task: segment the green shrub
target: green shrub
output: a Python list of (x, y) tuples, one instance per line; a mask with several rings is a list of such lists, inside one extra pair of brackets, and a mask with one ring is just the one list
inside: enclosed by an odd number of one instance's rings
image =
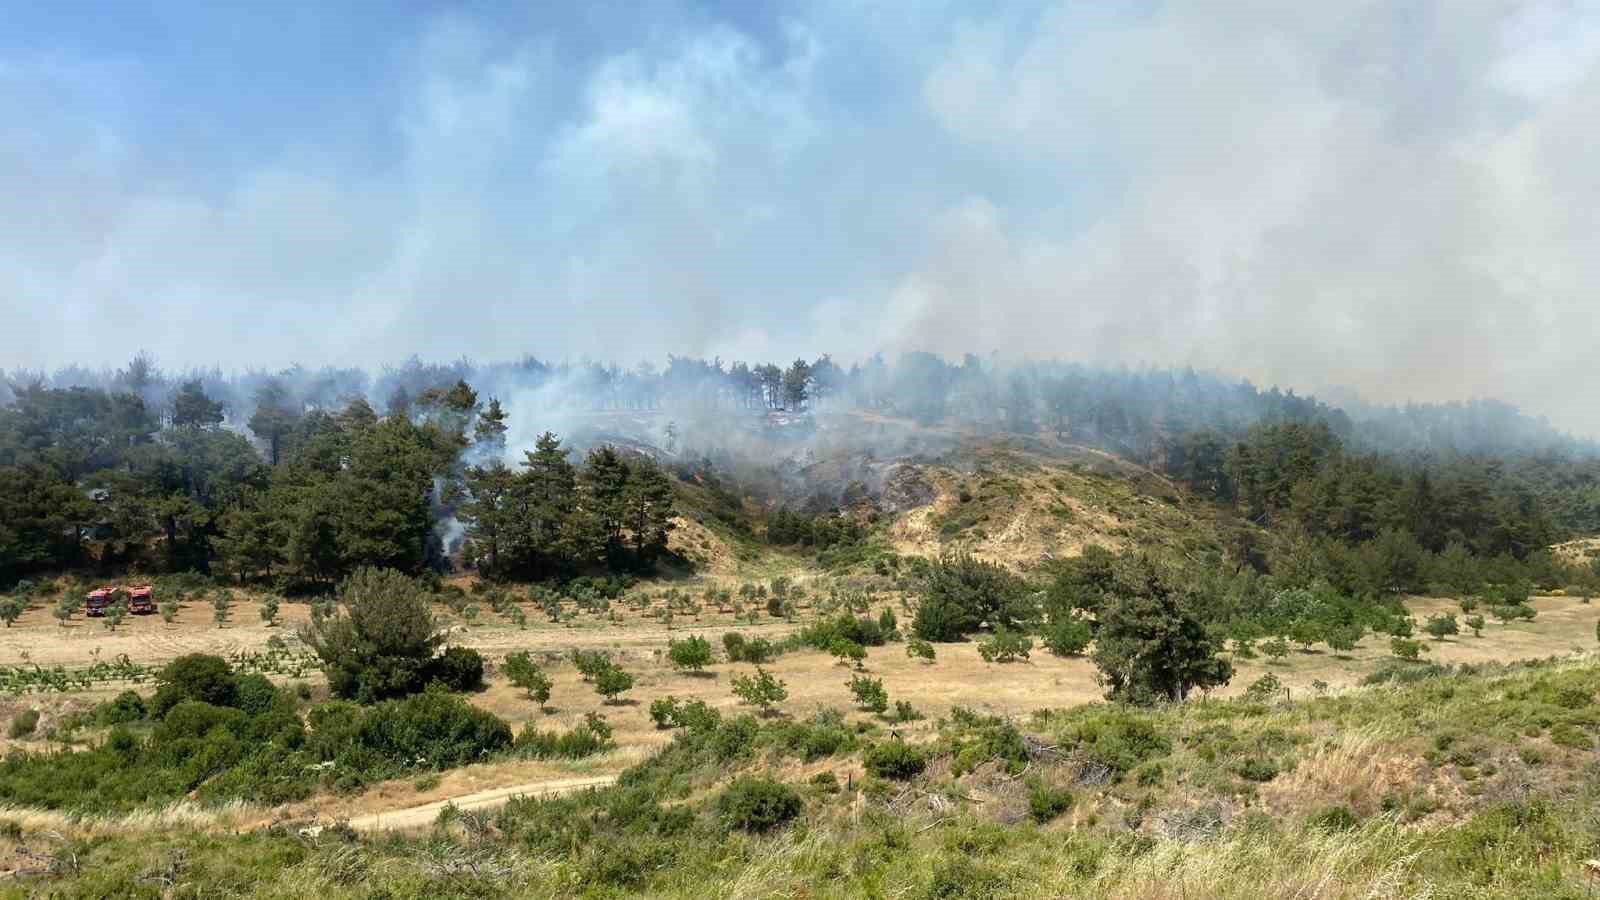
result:
[(236, 684), (235, 701), (233, 705), (249, 715), (257, 715), (272, 709), (279, 701), (280, 693), (277, 687), (264, 675), (257, 673), (251, 673), (239, 677)]
[(1418, 641), (1394, 636), (1391, 640), (1391, 651), (1396, 658), (1407, 661), (1415, 661), (1419, 659), (1421, 653), (1426, 650), (1425, 646)]
[(919, 711), (909, 701), (901, 700), (896, 702), (892, 720), (896, 722), (909, 722), (923, 719), (924, 715)]
[(1276, 761), (1270, 758), (1262, 756), (1251, 756), (1239, 761), (1233, 768), (1234, 773), (1251, 782), (1264, 783), (1272, 780), (1280, 774), (1280, 769)]
[(698, 672), (712, 662), (712, 650), (709, 642), (701, 636), (691, 636), (682, 640), (669, 640), (668, 657), (675, 669)]
[(857, 675), (852, 677), (847, 686), (858, 703), (862, 708), (875, 713), (882, 713), (887, 710), (889, 701), (887, 692), (881, 680), (861, 675)]
[(220, 657), (206, 654), (189, 654), (173, 660), (156, 676), (158, 688), (150, 704), (150, 712), (153, 718), (161, 718), (176, 705), (187, 700), (195, 700), (215, 706), (233, 706), (237, 701), (238, 681), (229, 664)]
[(370, 702), (423, 690), (430, 679), (430, 668), (442, 639), (431, 612), (431, 596), (420, 583), (394, 570), (365, 567), (357, 570), (340, 585), (339, 594), (345, 613), (315, 618), (300, 636), (322, 662), (331, 689), (336, 696)]
[(732, 689), (742, 702), (756, 706), (765, 714), (769, 714), (775, 705), (785, 700), (788, 696), (785, 683), (757, 665), (753, 675), (735, 675), (732, 679)]
[(907, 780), (921, 773), (926, 768), (927, 757), (924, 751), (897, 739), (877, 744), (868, 749), (864, 757), (865, 768), (868, 773), (878, 777), (899, 780)]
[(136, 691), (126, 690), (117, 695), (114, 699), (100, 704), (95, 708), (94, 717), (96, 723), (103, 726), (110, 726), (135, 722), (144, 720), (147, 715), (147, 709), (143, 699)]
[(680, 704), (676, 697), (670, 695), (652, 701), (649, 710), (649, 716), (659, 730), (675, 727), (680, 708)]
[(1246, 690), (1244, 696), (1248, 701), (1260, 703), (1273, 701), (1279, 699), (1283, 694), (1284, 688), (1282, 682), (1273, 674), (1269, 672), (1250, 685)]
[(1168, 756), (1172, 751), (1172, 741), (1157, 725), (1163, 720), (1156, 717), (1114, 707), (1088, 707), (1060, 732), (1061, 743), (1079, 750), (1107, 767), (1118, 777), (1148, 761)]
[(40, 712), (35, 709), (24, 709), (13, 715), (11, 719), (7, 735), (14, 740), (25, 738), (35, 733), (40, 717)]
[(619, 696), (634, 687), (634, 679), (631, 674), (614, 665), (609, 665), (594, 675), (594, 683), (596, 692), (605, 698), (605, 702), (609, 704), (617, 704)]
[(742, 661), (745, 648), (747, 641), (743, 634), (736, 632), (726, 632), (722, 639), (726, 656), (730, 662), (737, 662)]
[(1029, 659), (1032, 648), (1032, 639), (1026, 635), (1003, 627), (998, 629), (987, 639), (978, 644), (978, 652), (985, 662), (1007, 663), (1020, 659)]
[(908, 657), (931, 663), (936, 659), (936, 652), (934, 647), (927, 641), (918, 638), (914, 638), (906, 643), (906, 653)]
[(736, 780), (727, 787), (718, 798), (717, 809), (726, 827), (752, 832), (766, 832), (785, 824), (798, 816), (802, 808), (801, 799), (796, 791), (787, 785), (764, 778), (743, 777)]
[(1042, 824), (1053, 820), (1072, 807), (1073, 796), (1068, 789), (1049, 785), (1043, 782), (1036, 782), (1029, 788), (1029, 812), (1034, 821)]
[(440, 656), (432, 660), (427, 670), (428, 681), (437, 681), (451, 691), (462, 692), (476, 690), (482, 687), (484, 670), (483, 658), (479, 652), (470, 648), (452, 646), (447, 648)]
[(497, 717), (451, 694), (435, 690), (398, 700), (385, 701), (367, 709), (356, 732), (356, 740), (361, 746), (395, 762), (439, 768), (456, 766), (481, 759), (491, 753), (512, 746), (510, 727)]
[(1314, 814), (1309, 818), (1308, 823), (1311, 827), (1326, 831), (1350, 831), (1359, 826), (1359, 817), (1347, 806), (1339, 805), (1326, 808)]
[(534, 662), (528, 650), (507, 655), (502, 668), (510, 683), (525, 690), (539, 705), (543, 709), (549, 700), (553, 686), (551, 678)]
[(1046, 628), (1043, 635), (1044, 646), (1054, 655), (1060, 657), (1080, 656), (1092, 640), (1092, 632), (1088, 623), (1072, 615), (1053, 621)]
[(1589, 734), (1579, 727), (1570, 723), (1557, 723), (1550, 729), (1550, 739), (1555, 745), (1578, 750), (1592, 750), (1596, 744)]
[(544, 731), (529, 727), (518, 734), (513, 746), (517, 753), (534, 759), (582, 759), (611, 749), (614, 745), (611, 740), (609, 726), (598, 728), (591, 722), (587, 721), (566, 732)]

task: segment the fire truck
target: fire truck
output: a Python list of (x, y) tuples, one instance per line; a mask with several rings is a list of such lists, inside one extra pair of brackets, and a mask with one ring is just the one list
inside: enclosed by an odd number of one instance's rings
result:
[[(149, 614), (156, 611), (153, 596), (153, 585), (140, 585), (121, 589), (127, 594), (129, 612), (136, 614)], [(85, 612), (87, 616), (94, 617), (104, 616), (113, 603), (113, 598), (119, 588), (104, 587), (88, 593), (86, 597)]]

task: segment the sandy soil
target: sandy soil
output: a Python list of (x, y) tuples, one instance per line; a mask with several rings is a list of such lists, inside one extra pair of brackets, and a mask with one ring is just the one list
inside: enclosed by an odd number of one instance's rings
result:
[(356, 817), (348, 821), (349, 827), (364, 831), (417, 829), (431, 826), (445, 807), (453, 806), (462, 812), (495, 808), (516, 797), (547, 797), (597, 787), (607, 786), (615, 781), (615, 775), (533, 782), (488, 790), (419, 805), (388, 810)]

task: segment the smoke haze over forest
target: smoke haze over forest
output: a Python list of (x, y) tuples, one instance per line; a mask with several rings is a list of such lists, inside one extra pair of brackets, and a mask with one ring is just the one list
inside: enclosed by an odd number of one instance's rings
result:
[(387, 5), (279, 4), (255, 13), (174, 3), (84, 11), (73, 4), (11, 4), (0, 47), (0, 187), (13, 214), (0, 217), (0, 369), (119, 366), (143, 347), (167, 369), (363, 365), (423, 358), (665, 360), (667, 353), (777, 362), (829, 353), (842, 363), (913, 350), (1203, 368), (1320, 394), (1346, 387), (1373, 401), (1506, 399), (1566, 430), (1598, 435), (1595, 296), (1600, 179), (1591, 161), (1600, 114), (1600, 7), (1593, 3), (1148, 4), (1116, 13), (1097, 4), (806, 4), (487, 4), (399, 16)]

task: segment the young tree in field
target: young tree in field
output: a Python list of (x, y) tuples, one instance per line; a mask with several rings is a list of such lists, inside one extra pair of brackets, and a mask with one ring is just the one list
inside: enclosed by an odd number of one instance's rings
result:
[(1006, 663), (1021, 659), (1025, 660), (1029, 658), (1032, 650), (1032, 639), (1025, 634), (1001, 627), (990, 638), (978, 643), (978, 652), (985, 662), (993, 662)]
[(103, 622), (104, 627), (113, 632), (124, 622), (129, 612), (129, 607), (127, 598), (120, 596), (107, 608)]
[(428, 667), (442, 641), (432, 614), (429, 595), (413, 579), (393, 570), (361, 568), (345, 580), (338, 591), (345, 613), (318, 617), (300, 635), (322, 662), (332, 692), (339, 697), (370, 702), (423, 690)]
[(1364, 633), (1364, 629), (1359, 625), (1339, 625), (1328, 627), (1325, 631), (1325, 639), (1329, 647), (1338, 655), (1344, 655), (1354, 650)]
[(858, 643), (846, 638), (841, 637), (836, 639), (829, 645), (829, 653), (839, 659), (841, 664), (853, 664), (858, 669), (863, 668), (867, 650)]
[(1092, 640), (1092, 632), (1088, 623), (1074, 615), (1067, 615), (1049, 624), (1044, 631), (1044, 643), (1049, 652), (1058, 657), (1080, 656)]
[(4, 621), (5, 627), (9, 628), (27, 610), (27, 601), (20, 597), (6, 597), (0, 599), (0, 621)]
[(774, 705), (788, 698), (785, 682), (774, 677), (758, 665), (755, 669), (754, 675), (735, 675), (732, 680), (733, 691), (743, 702), (758, 707), (764, 716), (772, 714)]
[(261, 601), (258, 611), (261, 618), (267, 627), (276, 627), (280, 605), (280, 599), (275, 595), (269, 595)]
[(219, 629), (225, 626), (230, 617), (233, 600), (232, 592), (224, 590), (219, 593), (213, 601), (214, 620)]
[(610, 665), (595, 676), (594, 683), (596, 692), (603, 696), (607, 704), (617, 704), (619, 696), (634, 687), (634, 677), (616, 665)]
[(1260, 649), (1268, 658), (1270, 663), (1281, 662), (1287, 655), (1290, 649), (1289, 644), (1279, 636), (1261, 643)]
[(158, 606), (158, 610), (165, 624), (170, 625), (174, 624), (180, 605), (177, 599), (167, 599), (160, 602)]
[(510, 621), (517, 626), (519, 630), (525, 630), (527, 622), (525, 611), (518, 605), (511, 605), (506, 615)]
[(855, 699), (861, 707), (874, 713), (882, 713), (888, 709), (888, 695), (881, 680), (859, 675), (855, 675), (847, 685)]
[(700, 636), (691, 636), (682, 640), (669, 640), (668, 656), (675, 669), (697, 673), (711, 663), (713, 657), (711, 645), (706, 639)]
[(936, 658), (936, 652), (932, 644), (919, 638), (914, 638), (906, 643), (906, 653), (909, 657), (922, 660), (927, 663), (933, 663)]
[(1419, 641), (1396, 637), (1391, 639), (1391, 650), (1394, 656), (1404, 661), (1415, 661), (1419, 659), (1421, 653), (1426, 652), (1426, 646)]
[(1425, 625), (1425, 629), (1437, 641), (1442, 641), (1448, 636), (1459, 634), (1459, 627), (1455, 615), (1441, 614), (1443, 615), (1430, 616)]
[(58, 621), (59, 627), (66, 627), (67, 623), (78, 608), (78, 603), (75, 597), (68, 596), (62, 598), (52, 610), (52, 614)]
[[(1473, 631), (1474, 636), (1478, 638), (1482, 638), (1482, 631), (1486, 624), (1484, 618), (1480, 615), (1471, 615), (1464, 620), (1464, 624)], [(1600, 623), (1597, 623), (1597, 627), (1600, 627)]]
[(1147, 704), (1161, 701), (1182, 702), (1193, 688), (1208, 688), (1226, 684), (1234, 674), (1232, 664), (1219, 656), (1223, 639), (1212, 634), (1188, 612), (1181, 593), (1186, 582), (1180, 575), (1159, 570), (1153, 562), (1142, 558), (1120, 566), (1114, 584), (1103, 605), (1093, 658), (1108, 686), (1108, 699)]
[(529, 696), (539, 704), (541, 711), (546, 710), (553, 685), (552, 679), (533, 661), (530, 652), (521, 651), (507, 656), (503, 668), (510, 683), (527, 691)]

